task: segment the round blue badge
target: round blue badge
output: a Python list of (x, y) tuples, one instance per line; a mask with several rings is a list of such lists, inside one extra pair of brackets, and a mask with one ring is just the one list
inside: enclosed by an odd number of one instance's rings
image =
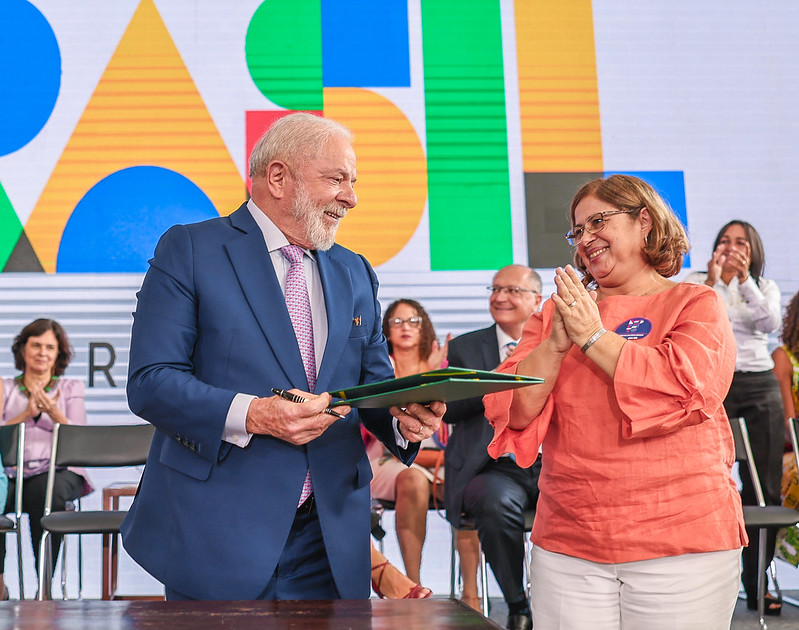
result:
[(632, 340), (640, 339), (648, 335), (652, 329), (652, 324), (647, 318), (631, 318), (617, 327), (614, 332), (625, 339)]

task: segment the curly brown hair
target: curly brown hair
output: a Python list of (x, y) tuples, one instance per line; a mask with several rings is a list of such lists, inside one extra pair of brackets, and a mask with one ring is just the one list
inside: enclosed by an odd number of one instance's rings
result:
[(790, 301), (787, 307), (783, 321), (781, 334), (780, 338), (784, 345), (786, 345), (793, 356), (799, 356), (799, 292), (796, 293)]
[(53, 370), (54, 376), (61, 376), (72, 359), (73, 353), (66, 333), (62, 326), (55, 320), (40, 318), (25, 326), (15, 338), (11, 348), (15, 361), (15, 366), (19, 371), (25, 372), (24, 348), (29, 338), (41, 336), (49, 330), (53, 331), (58, 341), (58, 353)]
[(427, 360), (433, 350), (433, 343), (436, 338), (435, 331), (431, 320), (427, 313), (420, 303), (411, 299), (400, 299), (393, 302), (387, 309), (384, 315), (382, 324), (383, 332), (386, 337), (389, 355), (393, 355), (393, 347), (390, 337), (390, 333), (389, 320), (394, 317), (394, 313), (400, 304), (404, 304), (410, 307), (416, 311), (416, 315), (422, 318), (420, 341), (418, 350), (420, 360)]
[[(615, 174), (605, 178), (595, 179), (582, 186), (575, 195), (571, 205), (569, 217), (573, 228), (576, 207), (584, 198), (592, 196), (621, 210), (629, 211), (632, 218), (637, 218), (643, 208), (647, 208), (652, 221), (652, 225), (643, 248), (645, 261), (650, 265), (663, 277), (671, 277), (677, 274), (682, 267), (684, 254), (688, 252), (690, 248), (686, 232), (676, 216), (659, 194), (646, 182), (634, 176)], [(575, 249), (574, 260), (575, 267), (582, 271), (584, 285), (596, 285), (596, 281), (588, 271), (586, 266)]]

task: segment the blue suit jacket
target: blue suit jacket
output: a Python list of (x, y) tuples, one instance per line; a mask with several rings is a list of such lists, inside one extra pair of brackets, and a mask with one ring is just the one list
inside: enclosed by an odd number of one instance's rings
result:
[[(181, 593), (199, 599), (254, 599), (263, 591), (273, 573), (291, 527), (306, 469), (310, 467), (321, 527), (337, 588), (342, 598), (364, 598), (369, 596), (369, 484), (371, 472), (359, 431), (360, 420), (406, 463), (412, 460), (419, 446), (398, 450), (388, 410), (355, 410), (306, 446), (296, 446), (271, 437), (255, 436), (244, 449), (221, 440), (230, 403), (238, 392), (268, 397), (271, 387), (309, 389), (283, 295), (260, 230), (244, 204), (231, 216), (170, 229), (160, 240), (138, 296), (129, 361), (128, 399), (131, 410), (157, 428), (138, 493), (122, 527), (124, 545), (132, 557), (158, 580)], [(393, 377), (382, 330), (375, 273), (364, 258), (338, 246), (316, 255), (325, 297), (329, 334), (315, 387), (320, 392)]]

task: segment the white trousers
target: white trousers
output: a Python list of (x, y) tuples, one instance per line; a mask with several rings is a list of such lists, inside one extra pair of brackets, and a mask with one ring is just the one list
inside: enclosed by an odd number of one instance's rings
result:
[(739, 590), (741, 549), (692, 554), (616, 564), (603, 564), (533, 548), (530, 564), (532, 617), (534, 630), (729, 630)]

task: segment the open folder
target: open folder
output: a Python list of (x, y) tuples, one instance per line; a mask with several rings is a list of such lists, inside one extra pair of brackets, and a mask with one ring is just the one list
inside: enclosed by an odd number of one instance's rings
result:
[(334, 399), (331, 406), (341, 403), (354, 407), (367, 408), (382, 408), (394, 405), (404, 407), (413, 402), (427, 404), (433, 401), (451, 402), (457, 400), (479, 396), (494, 392), (542, 383), (541, 378), (454, 367), (448, 367), (402, 378), (392, 379), (329, 392)]

